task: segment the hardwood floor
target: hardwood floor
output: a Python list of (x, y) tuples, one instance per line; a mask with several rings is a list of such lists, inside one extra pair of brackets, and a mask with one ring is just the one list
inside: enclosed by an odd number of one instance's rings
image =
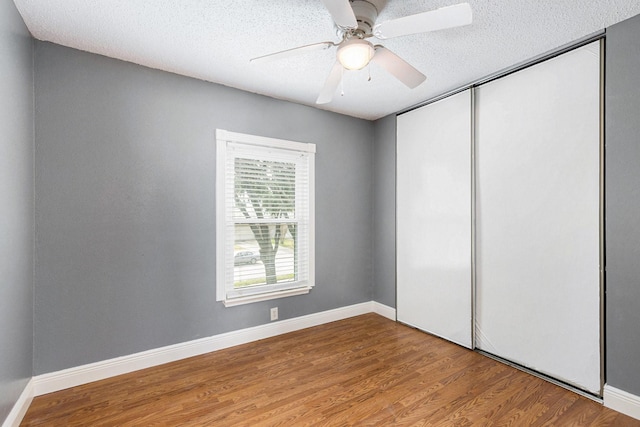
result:
[(263, 340), (41, 396), (35, 398), (21, 426), (332, 426), (458, 426), (479, 425), (486, 426), (640, 426), (640, 422), (608, 409), (597, 403), (479, 354), (373, 314), (360, 316)]

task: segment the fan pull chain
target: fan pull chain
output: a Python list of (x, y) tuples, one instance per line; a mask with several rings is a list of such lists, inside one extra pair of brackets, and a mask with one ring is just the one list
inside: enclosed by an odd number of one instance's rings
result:
[(341, 87), (341, 96), (344, 96), (344, 68), (342, 68), (341, 72), (342, 74), (340, 83)]
[(370, 61), (367, 66), (368, 74), (368, 80), (366, 80), (370, 82), (372, 80), (371, 75), (371, 67), (370, 63), (371, 65)]

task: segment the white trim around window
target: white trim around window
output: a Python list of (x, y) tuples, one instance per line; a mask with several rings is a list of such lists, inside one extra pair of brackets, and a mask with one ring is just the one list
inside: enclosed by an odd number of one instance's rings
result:
[(314, 218), (315, 144), (303, 143), (236, 133), (218, 129), (216, 133), (217, 147), (216, 194), (216, 267), (217, 273), (216, 296), (226, 307), (308, 293), (315, 284)]

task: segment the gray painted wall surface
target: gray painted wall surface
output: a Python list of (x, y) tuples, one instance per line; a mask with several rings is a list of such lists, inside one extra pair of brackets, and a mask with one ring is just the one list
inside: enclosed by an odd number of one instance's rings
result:
[(606, 153), (606, 253), (607, 261), (606, 306), (606, 382), (610, 385), (640, 396), (640, 262), (640, 172), (640, 72), (640, 15), (607, 28), (606, 43), (605, 123)]
[(373, 184), (374, 192), (373, 199), (374, 243), (374, 277), (373, 300), (391, 307), (396, 307), (396, 265), (395, 260), (396, 238), (395, 234), (396, 216), (395, 210), (396, 178), (396, 114), (374, 121), (374, 165)]
[[(35, 58), (36, 124), (36, 176), (35, 375), (270, 322), (268, 308), (278, 306), (281, 320), (371, 300), (372, 266), (372, 177), (373, 123), (138, 66), (44, 42), (36, 42)], [(215, 128), (316, 144), (316, 287), (311, 294), (229, 308), (215, 301)]]
[(2, 210), (0, 222), (0, 425), (4, 421), (32, 375), (33, 317), (33, 127), (33, 69), (32, 40), (12, 1), (2, 1), (0, 5), (0, 203)]

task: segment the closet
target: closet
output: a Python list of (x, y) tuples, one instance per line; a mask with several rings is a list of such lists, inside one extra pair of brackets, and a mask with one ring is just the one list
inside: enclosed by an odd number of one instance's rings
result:
[(600, 395), (602, 384), (601, 311), (602, 217), (601, 68), (600, 41), (596, 41), (398, 116), (397, 133), (397, 314), (398, 320), (465, 346), (475, 348), (592, 394)]

